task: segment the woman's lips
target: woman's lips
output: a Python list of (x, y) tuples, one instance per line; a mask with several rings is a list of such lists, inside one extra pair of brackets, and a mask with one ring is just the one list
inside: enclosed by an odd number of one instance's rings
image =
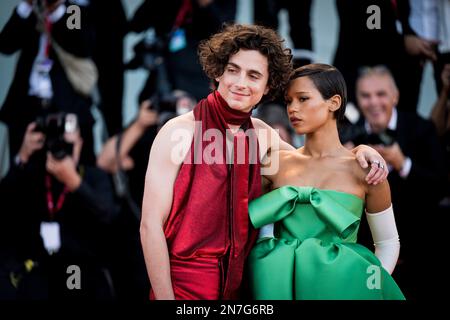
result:
[(291, 124), (294, 125), (302, 121), (302, 120), (297, 118), (291, 117), (290, 120)]

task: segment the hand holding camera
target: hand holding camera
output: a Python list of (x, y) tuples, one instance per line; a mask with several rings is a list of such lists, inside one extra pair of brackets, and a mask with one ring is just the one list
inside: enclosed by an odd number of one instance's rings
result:
[(54, 176), (57, 180), (64, 184), (70, 192), (74, 191), (80, 186), (81, 182), (81, 178), (79, 174), (76, 169), (76, 164), (73, 158), (69, 156), (67, 156), (62, 159), (55, 159), (53, 155), (49, 152), (47, 152), (46, 168), (47, 172)]
[(25, 133), (22, 145), (19, 151), (18, 155), (22, 164), (26, 164), (31, 156), (34, 152), (43, 148), (45, 141), (45, 137), (44, 133), (35, 131), (37, 125), (36, 122), (31, 122), (28, 126)]
[(158, 112), (152, 109), (152, 105), (150, 101), (151, 100), (146, 100), (141, 103), (139, 112), (138, 117), (136, 120), (137, 125), (143, 130), (144, 130), (151, 126), (156, 124), (158, 121)]

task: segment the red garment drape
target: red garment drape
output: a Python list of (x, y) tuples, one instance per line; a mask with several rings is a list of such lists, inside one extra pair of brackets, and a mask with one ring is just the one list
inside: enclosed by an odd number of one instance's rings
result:
[[(261, 195), (261, 181), (257, 139), (256, 134), (250, 134), (253, 128), (249, 113), (244, 113), (230, 108), (217, 90), (198, 103), (194, 110), (195, 121), (201, 121), (201, 128), (196, 127), (190, 151), (181, 167), (174, 186), (173, 204), (165, 226), (165, 231), (170, 257), (172, 282), (176, 299), (238, 299), (242, 279), (245, 260), (258, 235), (249, 221), (248, 212), (248, 201)], [(196, 163), (195, 155), (201, 155), (212, 141), (203, 141), (202, 137), (208, 129), (216, 129), (222, 134), (224, 147), (214, 150), (215, 159), (222, 159), (222, 163), (207, 164), (202, 156), (201, 163)], [(228, 123), (241, 125), (247, 135), (242, 130), (236, 134), (227, 134), (234, 151), (232, 164), (226, 164), (226, 153), (225, 140)]]

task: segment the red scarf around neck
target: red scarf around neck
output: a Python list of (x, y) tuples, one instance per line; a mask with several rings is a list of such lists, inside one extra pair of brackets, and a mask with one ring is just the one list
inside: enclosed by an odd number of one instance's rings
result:
[[(222, 158), (222, 163), (207, 164), (204, 160), (199, 163), (194, 161), (194, 154), (205, 150), (213, 142), (202, 139), (207, 130), (214, 129), (222, 134), (224, 145), (226, 140), (226, 130), (229, 124), (239, 125), (246, 130), (254, 128), (249, 114), (231, 108), (216, 90), (198, 103), (193, 112), (196, 121), (201, 121), (201, 130), (196, 126), (191, 149), (181, 167), (175, 182), (172, 208), (165, 226), (165, 232), (171, 259), (189, 260), (198, 257), (207, 257), (224, 259), (227, 267), (223, 270), (224, 282), (221, 286), (221, 298), (226, 299), (238, 297), (243, 274), (244, 262), (256, 239), (257, 233), (249, 221), (248, 212), (248, 202), (261, 195), (261, 180), (257, 138), (255, 134), (246, 136), (242, 130), (235, 134), (227, 134), (233, 147), (233, 164), (226, 163), (225, 148), (216, 151), (216, 158)], [(244, 150), (239, 155), (238, 146), (245, 146)], [(245, 157), (245, 161), (239, 161), (239, 157)]]

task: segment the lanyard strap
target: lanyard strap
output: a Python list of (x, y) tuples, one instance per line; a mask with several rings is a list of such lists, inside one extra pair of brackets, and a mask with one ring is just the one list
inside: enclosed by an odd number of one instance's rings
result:
[(50, 175), (47, 174), (45, 184), (46, 182), (47, 196), (47, 204), (48, 212), (50, 216), (51, 219), (53, 219), (56, 213), (61, 210), (62, 207), (66, 198), (68, 191), (67, 187), (65, 185), (62, 192), (59, 196), (55, 207), (54, 201), (52, 193), (52, 183)]
[(175, 22), (173, 26), (173, 31), (179, 28), (184, 22), (188, 14), (191, 13), (192, 9), (192, 5), (191, 0), (183, 0), (182, 6), (181, 7), (178, 12)]
[(51, 45), (51, 33), (53, 24), (51, 22), (49, 18), (50, 17), (45, 17), (45, 19), (44, 23), (46, 32), (45, 33), (47, 37), (46, 42), (44, 54), (47, 59), (49, 56)]

